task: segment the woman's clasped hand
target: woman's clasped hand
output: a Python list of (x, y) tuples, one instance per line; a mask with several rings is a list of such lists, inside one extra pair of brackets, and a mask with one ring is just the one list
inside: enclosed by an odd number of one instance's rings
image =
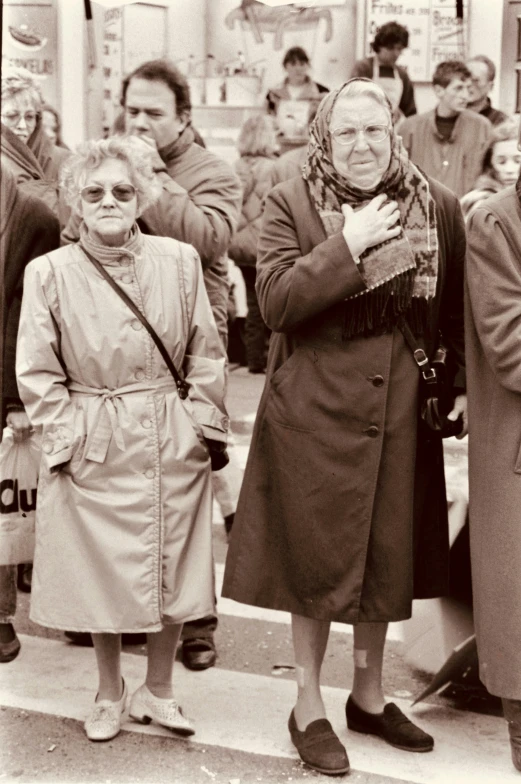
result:
[(355, 211), (349, 203), (342, 204), (342, 210), (345, 220), (343, 231), (344, 238), (354, 259), (359, 257), (366, 249), (380, 244), (399, 235), (401, 228), (399, 224), (400, 214), (397, 201), (389, 200), (386, 194), (380, 194), (374, 198), (366, 205)]

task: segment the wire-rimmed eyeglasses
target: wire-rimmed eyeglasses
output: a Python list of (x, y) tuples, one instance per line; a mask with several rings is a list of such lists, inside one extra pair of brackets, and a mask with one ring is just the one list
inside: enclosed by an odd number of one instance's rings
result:
[(24, 113), (17, 111), (11, 111), (0, 114), (3, 124), (15, 127), (19, 125), (22, 118), (22, 116), (27, 126), (35, 123), (39, 115), (38, 112), (32, 111), (28, 111)]
[(351, 126), (340, 126), (331, 131), (331, 135), (339, 144), (349, 146), (355, 143), (359, 133), (362, 133), (366, 141), (376, 143), (384, 141), (389, 135), (390, 131), (390, 126), (383, 124), (369, 124), (363, 127)]

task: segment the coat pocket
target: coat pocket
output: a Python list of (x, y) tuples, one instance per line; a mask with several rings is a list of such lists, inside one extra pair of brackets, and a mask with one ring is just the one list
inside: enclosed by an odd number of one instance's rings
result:
[(266, 416), (282, 426), (303, 432), (311, 432), (315, 430), (312, 415), (316, 393), (316, 379), (313, 374), (313, 363), (309, 357), (309, 349), (302, 347), (297, 347), (289, 357), (275, 372), (270, 379), (266, 407)]

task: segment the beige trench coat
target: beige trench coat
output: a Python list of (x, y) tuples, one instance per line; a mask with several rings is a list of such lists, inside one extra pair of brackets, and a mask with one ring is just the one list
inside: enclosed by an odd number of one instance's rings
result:
[(200, 618), (214, 611), (211, 541), (211, 493), (209, 456), (203, 436), (225, 441), (228, 422), (223, 402), (225, 360), (204, 285), (199, 257), (191, 246), (170, 239), (146, 236), (140, 254), (125, 253), (119, 260), (103, 264), (141, 309), (164, 342), (177, 368), (183, 369), (190, 386), (189, 399), (182, 401), (166, 366), (148, 333), (75, 244), (33, 261), (27, 268), (18, 343), (17, 371), (20, 393), (33, 426), (43, 426), (43, 460), (38, 492), (37, 535), (31, 606), (31, 620), (52, 628), (100, 632), (158, 631), (165, 624)]

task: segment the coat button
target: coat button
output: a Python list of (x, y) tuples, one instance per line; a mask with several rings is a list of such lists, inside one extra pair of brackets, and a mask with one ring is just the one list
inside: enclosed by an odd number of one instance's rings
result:
[(365, 432), (372, 438), (376, 438), (379, 434), (379, 430), (378, 426), (374, 425), (371, 425)]
[(124, 275), (123, 275), (121, 279), (122, 283), (127, 284), (129, 284), (133, 282), (133, 278), (132, 275), (128, 274)]
[(142, 369), (138, 369), (135, 373), (135, 376), (136, 380), (141, 381), (145, 378), (145, 373)]
[(382, 387), (384, 383), (384, 379), (381, 375), (377, 375), (372, 378), (372, 384), (376, 387)]
[(145, 477), (148, 479), (153, 479), (155, 475), (155, 473), (154, 469), (150, 468), (145, 471)]
[(224, 416), (221, 420), (221, 424), (224, 429), (228, 429), (230, 424), (230, 421), (228, 417)]
[(121, 265), (125, 267), (128, 267), (130, 264), (130, 259), (127, 257), (123, 257), (120, 262)]
[(48, 442), (46, 444), (45, 442), (42, 446), (43, 451), (47, 454), (51, 454), (53, 450), (53, 446), (52, 443)]
[(138, 319), (134, 319), (131, 323), (131, 327), (135, 330), (137, 331), (142, 329), (142, 325), (140, 321)]
[(151, 419), (147, 418), (144, 418), (141, 423), (144, 428), (148, 429), (151, 427), (152, 423)]

